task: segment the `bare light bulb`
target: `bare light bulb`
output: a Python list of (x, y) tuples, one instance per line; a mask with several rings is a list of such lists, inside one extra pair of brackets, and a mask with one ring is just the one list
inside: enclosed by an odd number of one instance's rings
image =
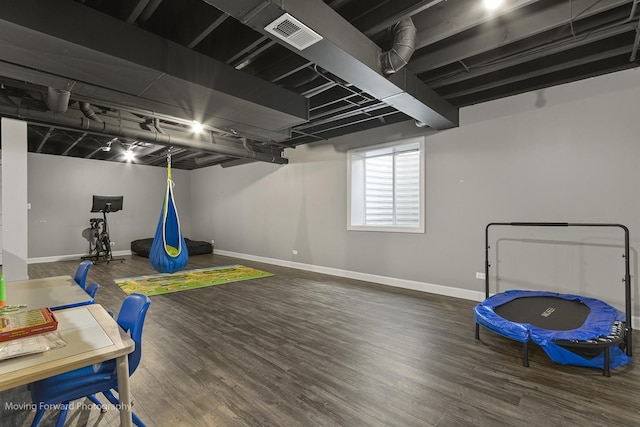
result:
[(200, 133), (203, 131), (203, 127), (202, 124), (196, 121), (193, 121), (192, 124), (192, 131), (195, 133)]
[(124, 158), (126, 161), (130, 161), (134, 160), (135, 156), (133, 151), (130, 149), (129, 149), (124, 152)]
[(496, 10), (503, 2), (503, 0), (483, 0), (485, 8), (489, 10)]

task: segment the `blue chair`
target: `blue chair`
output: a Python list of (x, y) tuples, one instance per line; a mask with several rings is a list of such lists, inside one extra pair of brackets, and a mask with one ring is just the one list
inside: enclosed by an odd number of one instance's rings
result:
[(74, 280), (79, 284), (82, 289), (85, 289), (86, 285), (87, 275), (88, 277), (89, 270), (93, 264), (93, 262), (89, 260), (83, 260), (79, 265), (74, 276)]
[[(114, 405), (119, 405), (119, 400), (112, 394), (112, 389), (117, 391), (117, 376), (115, 359), (99, 364), (89, 366), (41, 380), (30, 384), (30, 391), (34, 406), (38, 408), (31, 426), (34, 427), (38, 425), (44, 415), (46, 408), (56, 405), (60, 405), (60, 410), (57, 421), (56, 426), (63, 427), (67, 415), (69, 403), (74, 400), (86, 397), (98, 405), (103, 406), (94, 394), (101, 393)], [(139, 364), (141, 356), (142, 333), (144, 322), (150, 303), (149, 297), (135, 293), (126, 297), (122, 305), (116, 322), (128, 332), (135, 343), (135, 350), (128, 355), (129, 375), (133, 374)], [(136, 414), (131, 414), (134, 424), (141, 427), (146, 427)]]
[(96, 297), (95, 296), (99, 288), (100, 287), (98, 283), (93, 282), (86, 286), (85, 290), (86, 292), (92, 299)]

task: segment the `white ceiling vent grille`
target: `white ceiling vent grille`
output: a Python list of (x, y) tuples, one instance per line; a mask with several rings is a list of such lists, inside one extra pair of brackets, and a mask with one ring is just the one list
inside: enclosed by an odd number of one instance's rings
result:
[(302, 50), (314, 44), (322, 39), (322, 36), (318, 34), (314, 31), (287, 13), (286, 13), (265, 27), (265, 30), (300, 50)]

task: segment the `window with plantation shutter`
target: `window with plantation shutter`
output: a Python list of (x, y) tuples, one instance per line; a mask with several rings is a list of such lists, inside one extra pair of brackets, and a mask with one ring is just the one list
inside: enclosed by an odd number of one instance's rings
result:
[(348, 230), (388, 231), (424, 233), (424, 137), (419, 137), (390, 144), (349, 151), (348, 156), (349, 181), (348, 188), (349, 197), (348, 204)]

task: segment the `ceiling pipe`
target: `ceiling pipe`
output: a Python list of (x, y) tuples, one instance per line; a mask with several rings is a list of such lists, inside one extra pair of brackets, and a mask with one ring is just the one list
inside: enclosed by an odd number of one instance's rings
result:
[[(638, 49), (640, 42), (640, 19), (639, 19), (633, 46), (631, 55), (629, 61), (634, 62), (636, 58)], [(627, 20), (628, 21), (632, 20), (635, 14), (637, 8), (638, 0), (634, 0), (630, 14)]]
[(415, 50), (416, 32), (416, 28), (411, 18), (405, 18), (395, 24), (393, 28), (394, 34), (394, 39), (392, 48), (386, 52), (382, 52), (380, 56), (382, 72), (386, 75), (391, 75), (406, 66), (410, 58), (413, 54)]
[(233, 159), (235, 160), (230, 160), (223, 162), (219, 163), (219, 165), (223, 168), (227, 168), (252, 163), (253, 161), (249, 159)]
[(60, 89), (54, 87), (48, 86), (47, 93), (44, 97), (44, 101), (47, 106), (49, 110), (55, 113), (65, 113), (68, 109), (71, 92), (71, 90), (74, 86), (76, 82), (72, 80), (65, 84), (64, 88)]
[(196, 158), (195, 157), (194, 161), (198, 166), (202, 166), (207, 165), (213, 163), (219, 162), (223, 160), (228, 159), (228, 156), (220, 154), (213, 154), (202, 157)]
[(52, 87), (48, 87), (47, 94), (45, 97), (45, 102), (49, 110), (55, 113), (63, 113), (67, 111), (69, 101), (70, 97), (70, 91), (62, 89), (57, 89)]
[(155, 117), (153, 120), (153, 124), (154, 128), (158, 133), (162, 134), (166, 134), (166, 133), (160, 126), (160, 122), (159, 118)]
[(145, 141), (162, 145), (179, 147), (221, 154), (271, 163), (282, 164), (287, 164), (289, 160), (283, 157), (254, 151), (246, 145), (237, 147), (199, 141), (175, 135), (164, 134), (152, 131), (126, 127), (105, 122), (100, 122), (82, 117), (65, 116), (46, 111), (31, 110), (22, 107), (0, 106), (0, 115), (16, 117), (33, 123), (64, 126), (79, 130), (84, 130), (101, 135), (122, 137)]
[(79, 102), (79, 109), (84, 115), (86, 117), (91, 120), (97, 121), (98, 122), (102, 122), (102, 121), (96, 114), (92, 109), (90, 103), (86, 102)]

